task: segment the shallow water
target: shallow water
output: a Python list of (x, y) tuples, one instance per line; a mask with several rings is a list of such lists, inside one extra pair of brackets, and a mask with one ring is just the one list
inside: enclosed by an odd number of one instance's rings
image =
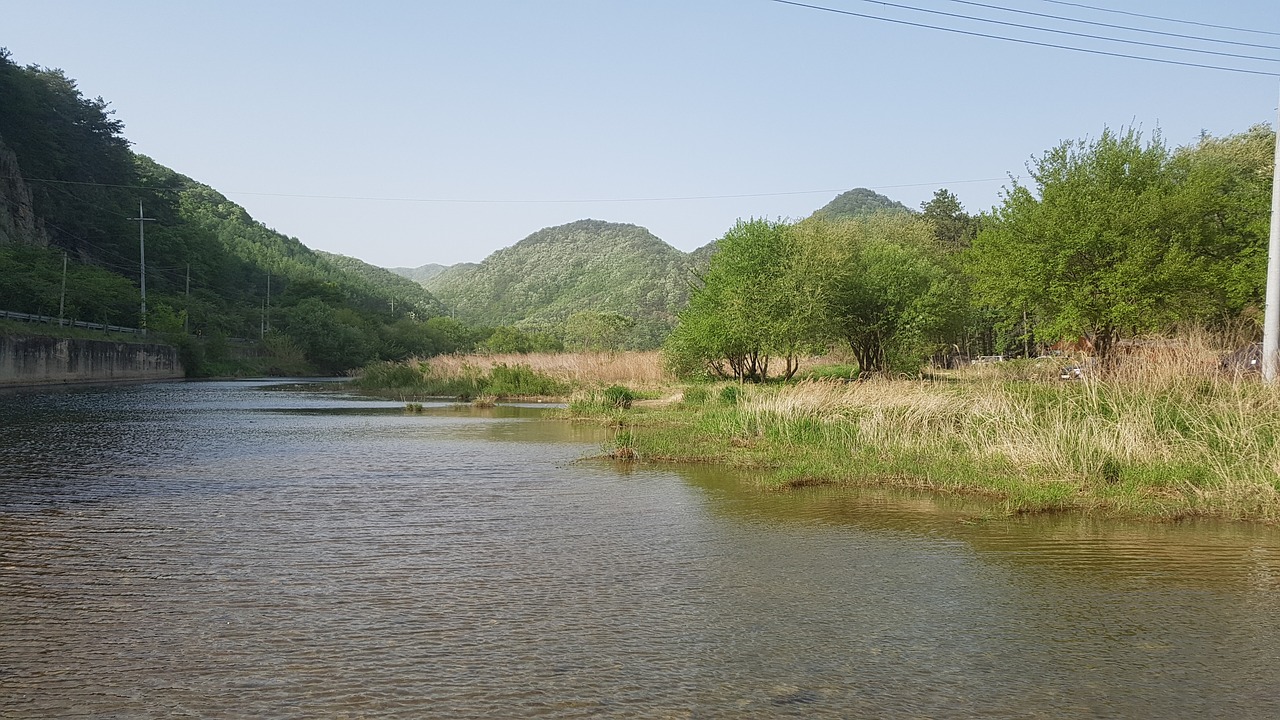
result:
[(605, 430), (542, 419), (540, 408), (459, 409), (442, 404), (408, 415), (401, 404), (348, 397), (323, 386), (216, 381), (0, 395), (0, 717), (1104, 717), (1280, 717), (1280, 534), (1271, 527), (1223, 523), (1143, 524), (1055, 516), (973, 523), (983, 509), (960, 500), (819, 488), (776, 494), (712, 468), (656, 469), (577, 459), (599, 452)]

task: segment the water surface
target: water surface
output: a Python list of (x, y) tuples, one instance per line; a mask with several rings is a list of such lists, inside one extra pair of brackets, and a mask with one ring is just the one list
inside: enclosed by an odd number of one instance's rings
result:
[(984, 509), (958, 500), (816, 488), (776, 494), (712, 468), (657, 469), (578, 459), (599, 452), (605, 430), (544, 419), (532, 406), (476, 410), (436, 404), (422, 414), (312, 386), (217, 381), (0, 395), (0, 717), (1215, 717), (1280, 717), (1280, 535), (1271, 527), (1218, 523), (1113, 523), (1057, 515), (974, 523)]

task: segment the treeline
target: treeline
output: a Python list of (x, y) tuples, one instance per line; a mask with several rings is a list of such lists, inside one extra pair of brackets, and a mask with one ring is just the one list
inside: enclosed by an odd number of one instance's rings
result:
[(931, 355), (1030, 355), (1059, 340), (1087, 340), (1104, 359), (1120, 338), (1174, 331), (1185, 325), (1258, 328), (1261, 320), (1275, 133), (1262, 125), (1229, 137), (1203, 136), (1193, 145), (1170, 150), (1158, 134), (1146, 141), (1137, 130), (1105, 131), (1095, 139), (1064, 142), (1028, 163), (1029, 184), (1014, 181), (992, 213), (970, 216), (950, 192), (940, 189), (918, 214), (891, 211), (847, 219), (824, 212), (799, 222), (756, 220), (739, 223), (723, 237), (664, 348), (676, 371), (755, 380), (792, 376), (801, 357), (841, 344), (855, 355), (862, 372), (916, 372)]
[[(245, 210), (212, 189), (131, 151), (122, 126), (102, 98), (85, 98), (72, 80), (59, 70), (15, 64), (6, 50), (0, 53), (0, 308), (77, 319), (136, 327), (165, 335), (186, 349), (188, 368), (210, 373), (225, 371), (227, 338), (261, 339), (268, 352), (261, 370), (280, 372), (340, 372), (373, 359), (392, 359), (472, 349), (487, 334), (446, 317), (443, 306), (418, 284), (354, 259), (318, 253), (252, 219)], [(138, 225), (140, 203), (146, 222), (147, 316), (141, 318)]]

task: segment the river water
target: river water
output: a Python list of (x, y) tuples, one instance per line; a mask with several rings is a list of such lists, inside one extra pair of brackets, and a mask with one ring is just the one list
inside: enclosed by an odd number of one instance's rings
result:
[(424, 718), (591, 717), (714, 718), (767, 717), (1280, 717), (1280, 532), (1264, 526), (1204, 522), (1167, 525), (1092, 521), (1069, 515), (981, 521), (983, 509), (961, 501), (819, 488), (776, 494), (712, 468), (654, 468), (578, 459), (599, 452), (606, 430), (543, 419), (538, 408), (429, 406), (424, 414), (307, 385), (211, 381), (0, 395), (0, 717)]

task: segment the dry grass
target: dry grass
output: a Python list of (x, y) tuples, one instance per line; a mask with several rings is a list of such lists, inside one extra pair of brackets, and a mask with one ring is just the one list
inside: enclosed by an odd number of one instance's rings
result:
[(483, 355), (479, 354), (439, 356), (422, 361), (430, 366), (433, 374), (439, 377), (463, 377), (478, 370), (484, 372), (497, 365), (527, 366), (537, 373), (580, 388), (601, 387), (617, 384), (626, 384), (640, 389), (653, 390), (672, 386), (676, 381), (664, 368), (659, 351), (611, 353), (603, 352), (514, 354)]
[(890, 485), (919, 481), (933, 487), (967, 488), (1012, 499), (1017, 507), (1065, 507), (1106, 509), (1124, 514), (1179, 516), (1201, 514), (1247, 518), (1280, 519), (1280, 388), (1264, 387), (1256, 377), (1238, 377), (1220, 372), (1216, 363), (1223, 352), (1204, 337), (1184, 337), (1174, 341), (1149, 341), (1130, 345), (1114, 364), (1074, 382), (1057, 380), (1058, 360), (1045, 363), (1053, 372), (1038, 371), (1035, 362), (984, 365), (925, 380), (879, 379), (855, 383), (820, 381), (778, 386), (745, 386), (737, 406), (704, 412), (702, 428), (731, 446), (756, 449), (785, 471), (805, 457), (804, 479), (823, 475), (862, 480), (868, 472), (901, 473)]

